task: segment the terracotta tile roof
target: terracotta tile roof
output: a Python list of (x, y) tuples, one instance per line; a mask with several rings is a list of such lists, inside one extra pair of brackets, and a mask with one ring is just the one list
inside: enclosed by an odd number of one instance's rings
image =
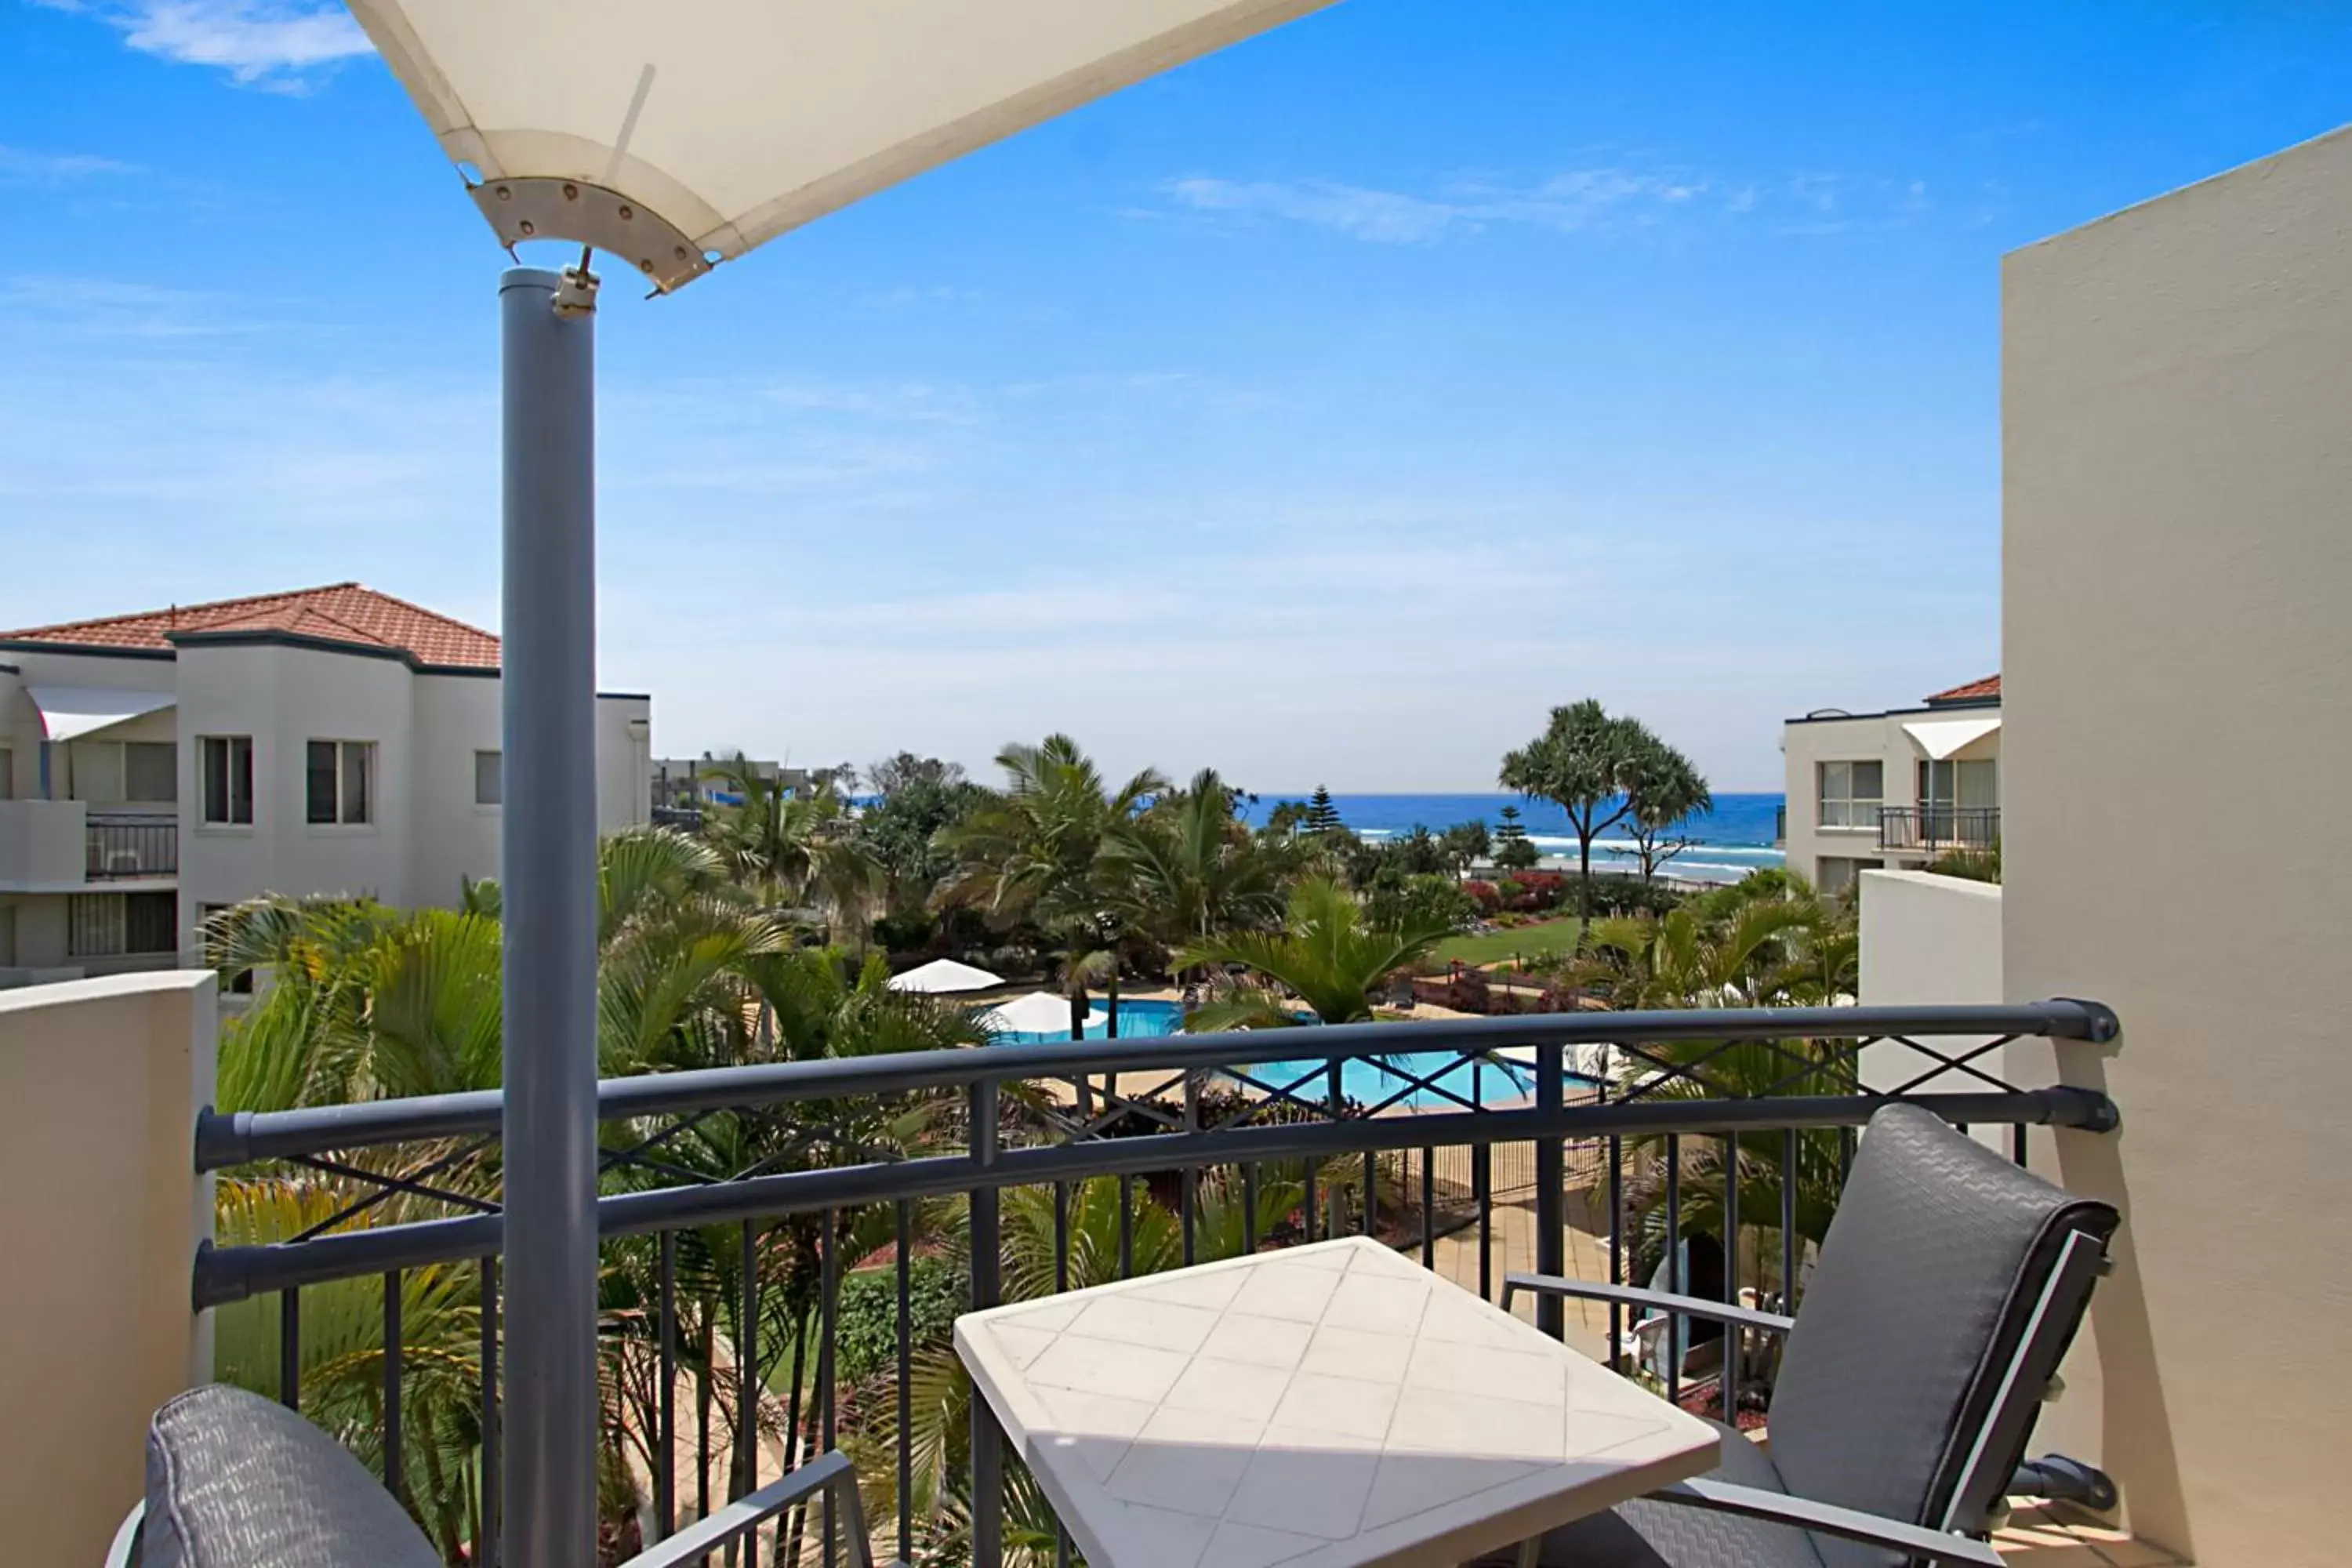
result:
[(2000, 673), (1991, 675), (1927, 697), (1924, 700), (1929, 704), (1981, 700), (2000, 698), (2001, 694)]
[(217, 633), (279, 634), (361, 647), (398, 650), (421, 665), (496, 669), (499, 663), (499, 640), (490, 634), (355, 583), (344, 584), (102, 618), (0, 632), (0, 642), (43, 643), (81, 647), (169, 650), (180, 636)]

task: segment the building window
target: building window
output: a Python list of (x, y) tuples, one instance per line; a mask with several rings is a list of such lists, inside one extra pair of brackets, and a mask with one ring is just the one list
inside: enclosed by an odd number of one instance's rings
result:
[(75, 895), (68, 899), (68, 953), (72, 957), (101, 957), (177, 952), (177, 894), (165, 892)]
[(1876, 828), (1884, 794), (1884, 763), (1878, 761), (1827, 762), (1819, 764), (1820, 791), (1818, 826), (1824, 827)]
[(15, 797), (13, 776), (14, 769), (14, 753), (11, 748), (0, 745), (0, 801), (9, 800)]
[(253, 743), (250, 736), (215, 736), (202, 738), (202, 819), (205, 824), (250, 826), (254, 821)]
[(124, 800), (129, 803), (163, 804), (177, 802), (177, 755), (175, 743), (130, 742), (123, 744)]
[(310, 740), (307, 747), (307, 822), (315, 825), (361, 825), (372, 821), (372, 776), (374, 747), (372, 742)]
[(476, 805), (493, 806), (502, 805), (502, 753), (498, 751), (477, 751), (474, 754), (474, 793)]

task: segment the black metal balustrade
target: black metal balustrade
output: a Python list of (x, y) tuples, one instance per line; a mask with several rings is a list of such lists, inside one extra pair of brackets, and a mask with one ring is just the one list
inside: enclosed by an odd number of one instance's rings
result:
[(654, 826), (669, 827), (688, 833), (699, 833), (705, 821), (704, 814), (699, 808), (656, 805), (651, 808), (650, 819)]
[[(1722, 1299), (1736, 1302), (1743, 1284), (1790, 1306), (1819, 1194), (1841, 1183), (1858, 1126), (1890, 1099), (1922, 1104), (1958, 1125), (1998, 1129), (2021, 1163), (2032, 1124), (2111, 1131), (2118, 1116), (2100, 1092), (2007, 1080), (2001, 1047), (2024, 1037), (2111, 1041), (2117, 1022), (2101, 1005), (2062, 1000), (2022, 1005), (1547, 1015), (989, 1047), (670, 1073), (603, 1083), (607, 1375), (636, 1391), (606, 1405), (651, 1472), (653, 1528), (663, 1535), (715, 1507), (712, 1461), (736, 1442), (757, 1453), (762, 1413), (782, 1404), (786, 1467), (851, 1438), (886, 1505), (877, 1535), (909, 1561), (921, 1540), (913, 1500), (911, 1258), (927, 1228), (969, 1242), (971, 1308), (995, 1305), (1006, 1288), (1003, 1199), (1052, 1206), (1052, 1263), (1015, 1258), (1032, 1292), (1072, 1288), (1074, 1204), (1118, 1196), (1117, 1273), (1135, 1271), (1140, 1187), (1167, 1196), (1187, 1264), (1233, 1242), (1203, 1223), (1211, 1201), (1240, 1196), (1242, 1251), (1357, 1229), (1402, 1244), (1431, 1267), (1445, 1212), (1476, 1235), (1478, 1289), (1494, 1300), (1496, 1196), (1526, 1194), (1538, 1272), (1565, 1273), (1571, 1194), (1603, 1211), (1612, 1283), (1658, 1257), (1679, 1290), (1683, 1238), (1697, 1233), (1753, 1237), (1753, 1251), (1725, 1246)], [(341, 1206), (284, 1243), (203, 1248), (194, 1268), (198, 1307), (278, 1296), (280, 1397), (299, 1405), (303, 1287), (378, 1277), (383, 1287), (380, 1461), (391, 1485), (404, 1487), (402, 1303), (405, 1273), (478, 1258), (478, 1483), (485, 1504), (472, 1563), (497, 1561), (499, 1095), (478, 1093), (201, 1119), (195, 1144), (200, 1170), (310, 1171), (334, 1179)], [(880, 1237), (895, 1268), (895, 1367), (847, 1391), (835, 1377), (844, 1251)], [(702, 1339), (700, 1365), (722, 1395), (740, 1375), (751, 1395), (714, 1406), (679, 1411), (682, 1269), (730, 1255), (744, 1259), (740, 1305), (708, 1304), (699, 1331), (731, 1312), (730, 1345)], [(763, 1396), (763, 1296), (758, 1249), (798, 1241), (814, 1253), (811, 1309), (787, 1387)], [(1003, 1441), (982, 1401), (972, 1401), (962, 1551), (981, 1568), (1002, 1562), (1005, 1524)], [(835, 1521), (809, 1511), (772, 1532), (778, 1565), (832, 1548)], [(1738, 1355), (1724, 1355), (1715, 1395), (1727, 1420), (1746, 1405)], [(1267, 1235), (1258, 1196), (1276, 1181), (1299, 1199)], [(678, 1464), (682, 1417), (701, 1424), (689, 1467)], [(1561, 1302), (1538, 1302), (1538, 1327), (1564, 1333)], [(1368, 1099), (1358, 1063), (1381, 1067), (1383, 1091)], [(1681, 1396), (1682, 1362), (1666, 1355), (1664, 1392)], [(1613, 1306), (1608, 1343), (1615, 1362), (1625, 1325)], [(712, 1151), (733, 1148), (744, 1163), (711, 1166)], [(730, 1466), (730, 1492), (758, 1484)]]
[(1882, 849), (1990, 849), (2000, 840), (2000, 811), (1999, 807), (1961, 807), (1933, 805), (1923, 807), (1885, 807), (1879, 811), (1879, 843)]
[(177, 820), (172, 816), (93, 812), (86, 815), (86, 878), (91, 880), (128, 879), (177, 875)]

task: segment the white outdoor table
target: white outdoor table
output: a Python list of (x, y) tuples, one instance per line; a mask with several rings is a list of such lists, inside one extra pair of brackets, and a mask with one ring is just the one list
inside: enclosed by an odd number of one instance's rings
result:
[(1183, 1269), (964, 1315), (954, 1327), (958, 1353), (1092, 1568), (1449, 1567), (1715, 1467), (1716, 1430), (1370, 1239), (1353, 1237)]

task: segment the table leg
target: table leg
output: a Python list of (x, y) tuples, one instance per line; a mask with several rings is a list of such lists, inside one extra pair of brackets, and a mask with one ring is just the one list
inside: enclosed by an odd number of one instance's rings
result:
[(1522, 1542), (1517, 1548), (1516, 1558), (1516, 1568), (1537, 1568), (1541, 1538), (1538, 1536)]

